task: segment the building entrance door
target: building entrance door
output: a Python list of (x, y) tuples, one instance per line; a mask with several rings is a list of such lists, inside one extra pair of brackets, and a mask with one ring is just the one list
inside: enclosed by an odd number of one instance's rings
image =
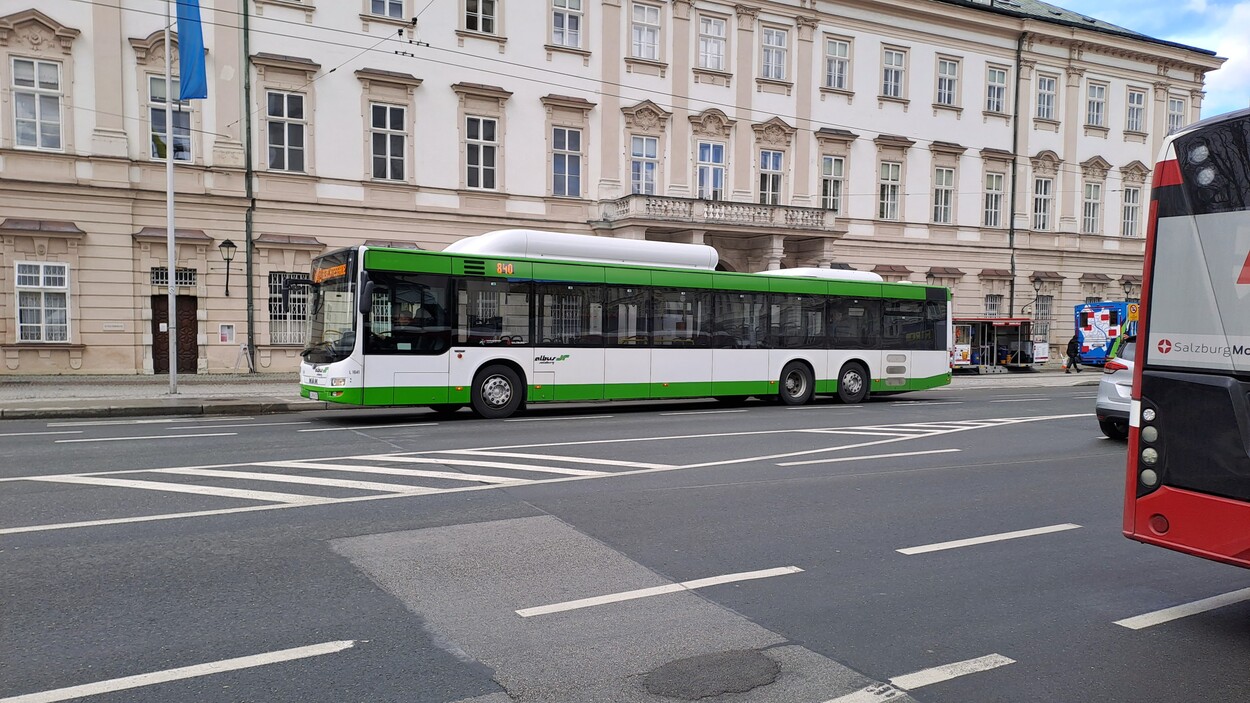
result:
[[(178, 295), (176, 299), (177, 369), (178, 374), (196, 374), (198, 365), (197, 322), (197, 297)], [(168, 332), (161, 329), (161, 325), (168, 322), (168, 295), (152, 295), (153, 370), (155, 374), (169, 373), (169, 357)]]

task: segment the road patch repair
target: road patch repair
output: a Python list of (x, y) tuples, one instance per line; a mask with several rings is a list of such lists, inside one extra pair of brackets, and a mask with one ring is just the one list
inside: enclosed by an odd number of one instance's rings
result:
[[(555, 518), (542, 516), (333, 540), (332, 547), (420, 617), (431, 636), (459, 656), (488, 666), (505, 692), (478, 700), (548, 703), (597, 700), (645, 703), (680, 700), (719, 700), (723, 694), (737, 703), (829, 700), (883, 685), (708, 600), (707, 591), (713, 588), (766, 588), (772, 578), (735, 579), (695, 591), (660, 575)], [(524, 618), (517, 613), (528, 608), (656, 588), (655, 596), (606, 601), (597, 605)], [(785, 566), (781, 578), (803, 578), (798, 568)], [(771, 565), (745, 565), (738, 575), (752, 573), (751, 567)], [(891, 702), (911, 701), (900, 692)]]

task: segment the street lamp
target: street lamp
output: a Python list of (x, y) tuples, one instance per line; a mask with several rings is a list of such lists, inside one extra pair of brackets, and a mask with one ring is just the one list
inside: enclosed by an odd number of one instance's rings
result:
[(230, 265), (237, 251), (237, 247), (230, 239), (224, 239), (218, 247), (222, 257), (226, 264), (225, 296), (229, 296), (229, 279)]
[(1136, 285), (1134, 281), (1124, 278), (1121, 282), (1125, 294), (1126, 300), (1133, 300), (1133, 290)]

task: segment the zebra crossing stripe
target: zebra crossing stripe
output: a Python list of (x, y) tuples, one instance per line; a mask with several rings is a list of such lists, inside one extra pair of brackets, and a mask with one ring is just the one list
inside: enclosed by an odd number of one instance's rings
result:
[(394, 462), (405, 463), (450, 465), (517, 470), (575, 476), (604, 476), (605, 472), (544, 466), (500, 462), (469, 460), (456, 458), (452, 459), (390, 455), (371, 455), (367, 456), (352, 457), (361, 460)]
[(543, 461), (588, 464), (646, 469), (663, 469), (672, 468), (672, 465), (664, 464), (659, 464), (581, 457), (575, 457), (559, 455), (546, 455), (510, 452), (467, 449), (436, 452), (440, 454), (447, 454), (510, 458), (534, 459)]
[(526, 483), (527, 479), (452, 472), (420, 470), (357, 465), (333, 464), (293, 461), (280, 461), (276, 462), (265, 462), (258, 465), (282, 468), (295, 468), (403, 476), (446, 479), (451, 480), (495, 484)]
[(440, 491), (438, 489), (402, 484), (388, 483), (269, 473), (186, 468), (153, 469), (153, 473), (162, 473), (197, 476), (313, 485), (389, 493), (426, 494)]
[(291, 504), (310, 504), (333, 501), (322, 497), (305, 495), (236, 489), (198, 485), (168, 483), (151, 481), (70, 475), (32, 477), (28, 480), (99, 486), (194, 494)]

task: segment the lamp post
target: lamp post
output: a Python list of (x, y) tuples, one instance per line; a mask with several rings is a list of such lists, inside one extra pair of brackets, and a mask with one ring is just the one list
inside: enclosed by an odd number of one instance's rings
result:
[(1128, 279), (1122, 279), (1121, 284), (1127, 301), (1132, 302), (1133, 300), (1133, 295), (1136, 284), (1132, 281)]
[(237, 246), (231, 240), (227, 239), (221, 242), (218, 247), (222, 257), (226, 264), (225, 296), (229, 296), (229, 281), (230, 265), (237, 251)]

